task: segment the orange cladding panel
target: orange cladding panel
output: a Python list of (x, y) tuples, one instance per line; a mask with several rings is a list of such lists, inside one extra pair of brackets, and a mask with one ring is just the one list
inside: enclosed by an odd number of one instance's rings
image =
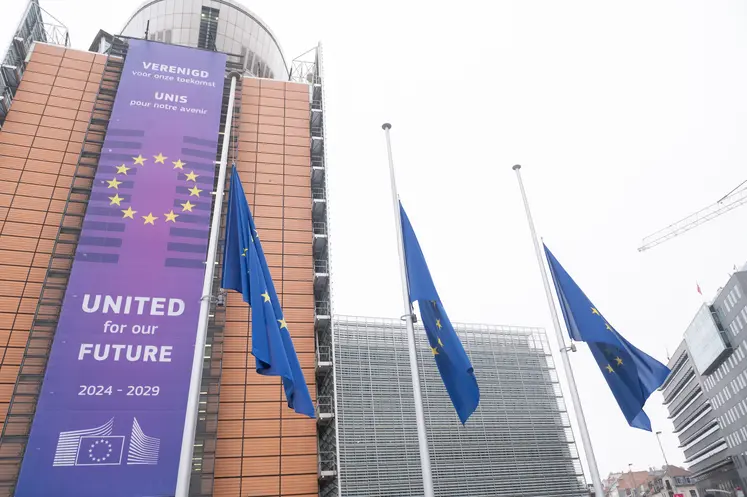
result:
[[(237, 167), (258, 229), (289, 328), (313, 399), (316, 395), (314, 372), (314, 334), (313, 249), (312, 245), (309, 116), (309, 86), (292, 83), (247, 78), (242, 81), (242, 113), (237, 116), (239, 131)], [(250, 310), (238, 295), (229, 295), (227, 304), (219, 416), (219, 438), (216, 452), (214, 497), (269, 497), (317, 495), (317, 446), (315, 421), (296, 414), (287, 407), (279, 378), (258, 376), (251, 352)]]

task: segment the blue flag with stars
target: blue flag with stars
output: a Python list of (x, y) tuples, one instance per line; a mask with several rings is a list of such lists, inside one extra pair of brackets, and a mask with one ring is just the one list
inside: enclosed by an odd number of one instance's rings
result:
[(472, 365), (444, 309), (435, 287), (418, 241), (404, 209), (400, 202), (400, 209), (410, 302), (417, 301), (421, 317), (430, 347), (445, 386), (459, 417), (460, 421), (464, 424), (479, 405), (480, 393)]
[(315, 418), (315, 410), (280, 304), (269, 269), (237, 171), (234, 166), (231, 178), (225, 242), (222, 287), (242, 293), (243, 299), (252, 307), (252, 353), (255, 357), (257, 374), (281, 377), (289, 408), (300, 414)]
[(643, 430), (652, 431), (650, 421), (643, 408), (651, 393), (661, 386), (671, 372), (666, 366), (635, 347), (615, 330), (586, 296), (545, 245), (544, 248), (567, 327), (572, 339), (587, 343), (629, 425)]

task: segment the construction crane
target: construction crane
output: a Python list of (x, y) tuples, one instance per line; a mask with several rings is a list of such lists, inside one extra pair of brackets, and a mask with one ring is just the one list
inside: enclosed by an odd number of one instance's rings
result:
[(647, 250), (688, 231), (744, 204), (747, 203), (747, 188), (741, 188), (747, 181), (744, 181), (717, 202), (694, 213), (644, 238), (641, 245), (638, 249), (639, 253)]

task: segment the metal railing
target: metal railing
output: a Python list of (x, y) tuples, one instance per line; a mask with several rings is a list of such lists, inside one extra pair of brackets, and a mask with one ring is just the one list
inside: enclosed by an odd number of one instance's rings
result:
[(327, 233), (327, 229), (326, 222), (320, 222), (322, 221), (318, 222), (313, 222), (313, 234), (316, 235), (326, 235)]
[(330, 305), (329, 301), (325, 300), (319, 300), (315, 302), (315, 312), (317, 316), (330, 316)]
[(314, 262), (314, 267), (315, 273), (322, 274), (328, 273), (329, 271), (329, 263), (327, 259), (316, 259)]
[(317, 352), (317, 363), (332, 363), (332, 351), (330, 346), (319, 346)]
[(336, 454), (333, 452), (320, 452), (318, 457), (319, 461), (319, 471), (320, 475), (324, 475), (327, 472), (336, 472), (337, 468), (336, 459)]
[(324, 188), (317, 187), (313, 187), (315, 188), (312, 188), (312, 198), (315, 200), (325, 200), (326, 198), (326, 193)]
[(332, 396), (319, 396), (317, 400), (317, 414), (334, 414), (334, 402)]

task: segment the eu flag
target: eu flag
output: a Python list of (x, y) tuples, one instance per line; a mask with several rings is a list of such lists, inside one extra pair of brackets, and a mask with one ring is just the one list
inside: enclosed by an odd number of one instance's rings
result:
[(444, 309), (435, 287), (418, 241), (404, 209), (400, 202), (400, 209), (410, 301), (417, 301), (419, 309), (430, 347), (446, 389), (463, 425), (479, 405), (480, 393), (473, 367)]
[(298, 413), (314, 418), (315, 410), (278, 298), (269, 269), (237, 171), (234, 166), (231, 178), (224, 256), (222, 287), (242, 293), (244, 301), (250, 304), (252, 311), (252, 353), (255, 357), (257, 374), (281, 377), (288, 405)]
[(630, 426), (651, 431), (651, 422), (643, 410), (646, 401), (654, 390), (661, 386), (671, 372), (667, 367), (634, 346), (624, 338), (609, 323), (578, 286), (546, 246), (544, 246), (546, 255), (561, 307), (570, 336), (574, 340), (587, 342), (595, 359), (622, 411)]

